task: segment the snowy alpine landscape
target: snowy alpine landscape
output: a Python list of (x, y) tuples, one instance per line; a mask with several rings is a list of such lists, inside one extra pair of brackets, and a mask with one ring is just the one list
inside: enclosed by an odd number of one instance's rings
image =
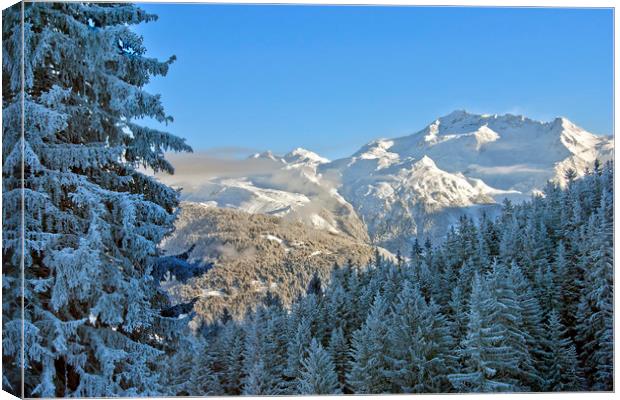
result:
[(456, 224), (462, 214), (477, 218), (483, 214), (496, 215), (504, 198), (519, 202), (541, 193), (548, 180), (566, 188), (566, 171), (573, 170), (580, 178), (598, 160), (602, 163), (613, 158), (613, 139), (592, 134), (561, 117), (547, 122), (534, 121), (524, 116), (506, 115), (476, 115), (461, 111), (456, 111), (439, 118), (414, 134), (398, 138), (373, 140), (348, 157), (331, 161), (306, 149), (298, 148), (280, 157), (268, 152), (251, 155), (252, 160), (261, 161), (261, 168), (254, 168), (258, 163), (246, 163), (248, 171), (235, 171), (235, 178), (217, 177), (200, 181), (194, 177), (190, 184), (185, 184), (183, 170), (177, 170), (177, 174), (162, 178), (165, 182), (184, 187), (182, 199), (189, 202), (235, 209), (254, 214), (267, 214), (297, 220), (312, 227), (362, 240), (369, 234), (369, 243), (386, 248), (394, 253), (409, 251), (414, 239), (442, 239), (450, 226)]
[(484, 114), (460, 109), (410, 122), (407, 130), (386, 128), (372, 135), (345, 136), (352, 151), (332, 151), (336, 144), (307, 146), (308, 139), (291, 132), (277, 140), (264, 140), (255, 152), (231, 134), (226, 147), (244, 149), (243, 156), (226, 157), (224, 147), (196, 145), (198, 138), (215, 134), (201, 128), (198, 136), (183, 138), (166, 130), (172, 119), (149, 84), (168, 80), (169, 70), (186, 65), (172, 57), (162, 62), (148, 52), (139, 25), (159, 25), (156, 15), (132, 3), (20, 3), (3, 11), (3, 390), (19, 397), (199, 396), (529, 392), (610, 392), (614, 391), (613, 270), (614, 138), (560, 116), (541, 118), (515, 112)]

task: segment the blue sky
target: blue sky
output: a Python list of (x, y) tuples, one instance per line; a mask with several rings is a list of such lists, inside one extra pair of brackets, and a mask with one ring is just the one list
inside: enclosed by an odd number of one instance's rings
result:
[(281, 154), (301, 145), (331, 159), (349, 155), (366, 142), (379, 137), (394, 137), (416, 132), (435, 119), (458, 108), (481, 113), (517, 113), (545, 121), (561, 115), (596, 134), (613, 134), (613, 11), (608, 9), (452, 8), (310, 6), (270, 6), (178, 4), (144, 4), (140, 7), (159, 15), (159, 21), (141, 25), (135, 29), (143, 35), (148, 55), (165, 59), (173, 53), (178, 57), (166, 78), (155, 78), (146, 89), (161, 95), (167, 111), (176, 120), (165, 129), (186, 138), (195, 150), (212, 150), (216, 155), (237, 157), (268, 149)]

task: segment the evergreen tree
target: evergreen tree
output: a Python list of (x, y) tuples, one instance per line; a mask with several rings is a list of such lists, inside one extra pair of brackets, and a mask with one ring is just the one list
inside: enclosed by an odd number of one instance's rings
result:
[(580, 372), (575, 348), (570, 339), (566, 337), (566, 331), (561, 323), (559, 315), (554, 309), (549, 315), (548, 320), (545, 326), (546, 330), (545, 349), (543, 368), (545, 380), (545, 390), (550, 391), (578, 391), (583, 390), (583, 379)]
[[(391, 304), (399, 293), (402, 279), (402, 269), (391, 263), (392, 262), (385, 261), (381, 269), (375, 273), (376, 278), (381, 281), (378, 285), (382, 294), (384, 301)], [(415, 266), (409, 267), (414, 271), (419, 267)]]
[[(543, 379), (540, 372), (541, 359), (543, 355), (543, 345), (545, 333), (543, 326), (543, 312), (540, 306), (529, 281), (523, 274), (521, 269), (517, 264), (513, 262), (509, 271), (507, 271), (509, 285), (513, 286), (519, 306), (521, 317), (517, 324), (517, 328), (523, 336), (527, 347), (526, 351), (522, 355), (522, 362), (519, 366), (521, 375), (520, 380), (524, 383), (529, 386), (530, 390), (539, 391), (543, 390)], [(553, 291), (553, 286), (549, 288)]]
[(575, 170), (571, 168), (570, 168), (568, 169), (567, 169), (564, 175), (564, 178), (566, 182), (568, 185), (572, 184), (577, 177), (577, 174)]
[(203, 338), (188, 334), (180, 342), (179, 349), (169, 358), (167, 363), (163, 363), (161, 367), (162, 368), (161, 375), (167, 377), (165, 394), (172, 396), (185, 396), (197, 394), (195, 380), (197, 367), (196, 365), (206, 347), (206, 342)]
[(222, 385), (226, 394), (231, 395), (239, 395), (243, 379), (243, 367), (244, 359), (243, 355), (244, 347), (244, 341), (243, 330), (237, 326), (236, 322), (230, 321), (225, 326), (221, 332), (222, 340), (223, 357)]
[[(567, 257), (567, 251), (564, 243), (561, 239), (558, 244), (555, 256), (552, 294), (544, 294), (551, 299), (547, 302), (548, 306), (547, 313), (553, 310), (557, 310), (560, 316), (561, 320), (566, 321), (564, 315), (575, 314), (568, 309), (574, 307), (570, 297), (577, 300), (579, 291), (577, 286), (571, 278), (572, 274), (569, 273), (571, 266)], [(571, 296), (567, 295), (571, 292)]]
[(312, 277), (312, 278), (309, 283), (306, 292), (308, 294), (313, 294), (316, 296), (320, 296), (322, 293), (322, 285), (320, 277), (319, 277), (317, 272), (315, 272)]
[(302, 367), (302, 361), (305, 356), (306, 350), (310, 346), (311, 330), (311, 325), (310, 320), (306, 317), (302, 315), (301, 319), (291, 332), (293, 334), (290, 338), (287, 349), (287, 367), (285, 371), (289, 385), (291, 394), (295, 392), (297, 385), (297, 381), (300, 376), (299, 374)]
[(343, 331), (343, 336), (346, 332), (348, 334), (353, 330), (351, 318), (351, 312), (352, 302), (339, 280), (332, 280), (330, 288), (325, 297), (327, 318), (326, 325), (328, 327), (342, 327)]
[(518, 268), (515, 263), (510, 271), (502, 264), (493, 265), (493, 272), (491, 276), (492, 293), (495, 310), (492, 315), (495, 324), (501, 327), (503, 333), (501, 343), (506, 348), (501, 361), (494, 364), (497, 371), (497, 377), (512, 384), (514, 390), (534, 390), (539, 379), (528, 345), (528, 333), (524, 326), (524, 318), (523, 301), (528, 300), (527, 294), (522, 294), (523, 298), (516, 293), (519, 286), (516, 279), (520, 278)]
[(369, 315), (361, 328), (353, 333), (351, 348), (352, 360), (347, 380), (351, 390), (355, 393), (375, 394), (380, 393), (390, 393), (392, 388), (391, 382), (385, 377), (385, 371), (389, 368), (386, 356), (388, 347), (387, 336), (386, 316), (388, 312), (388, 305), (380, 294), (377, 294), (371, 308)]
[(452, 296), (447, 306), (448, 312), (448, 319), (451, 325), (453, 337), (457, 338), (461, 338), (465, 336), (467, 329), (467, 303), (466, 296), (459, 284), (452, 289)]
[(350, 315), (350, 323), (348, 324), (351, 329), (347, 334), (348, 337), (354, 330), (361, 326), (367, 315), (368, 309), (363, 307), (361, 299), (363, 287), (360, 277), (360, 273), (356, 268), (349, 267), (348, 269), (350, 272), (347, 277), (346, 284), (347, 297), (350, 305), (349, 311)]
[(577, 314), (577, 340), (582, 344), (584, 365), (589, 382), (594, 390), (612, 390), (613, 386), (613, 253), (611, 229), (602, 217), (597, 237), (593, 244), (592, 262), (585, 271), (585, 283)]
[(413, 267), (414, 265), (414, 267), (418, 265), (422, 257), (423, 251), (422, 247), (419, 244), (417, 237), (416, 237), (412, 246), (410, 258), (410, 262)]
[[(213, 345), (216, 344), (212, 341), (196, 352), (194, 359), (190, 366), (192, 373), (190, 376), (190, 385), (189, 394), (194, 396), (217, 395), (222, 395), (224, 392), (221, 382), (221, 360), (225, 350)], [(179, 366), (183, 368), (187, 366)]]
[(498, 368), (504, 368), (511, 360), (511, 349), (503, 344), (505, 332), (501, 326), (494, 321), (496, 305), (485, 281), (475, 274), (473, 279), (469, 306), (467, 336), (463, 339), (459, 353), (460, 357), (464, 361), (458, 373), (450, 374), (448, 378), (455, 389), (466, 392), (483, 392), (510, 391), (514, 390), (514, 385), (498, 376)]
[(301, 374), (298, 385), (298, 392), (301, 394), (310, 394), (314, 395), (329, 394), (337, 394), (341, 392), (334, 365), (328, 353), (316, 339), (312, 339), (308, 354), (302, 361), (303, 368)]
[(453, 344), (448, 324), (444, 316), (439, 313), (439, 307), (433, 303), (428, 304), (419, 289), (407, 281), (399, 295), (393, 311), (388, 330), (388, 340), (387, 357), (389, 365), (386, 374), (399, 392), (410, 393), (420, 393), (443, 392), (448, 390), (446, 375), (451, 371), (452, 364), (450, 354)]
[[(3, 381), (15, 390), (22, 386), (20, 370), (24, 368), (24, 397), (82, 396), (87, 397), (153, 395), (164, 392), (159, 359), (174, 350), (177, 335), (187, 321), (166, 319), (160, 315), (156, 284), (150, 274), (158, 243), (172, 228), (178, 193), (139, 171), (139, 166), (165, 172), (174, 171), (164, 157), (164, 151), (191, 151), (181, 138), (142, 126), (135, 121), (146, 116), (164, 122), (172, 120), (165, 113), (159, 97), (142, 90), (152, 75), (165, 75), (175, 57), (163, 62), (146, 57), (142, 39), (129, 26), (157, 19), (131, 4), (67, 3), (25, 3), (23, 26), (19, 5), (3, 12), (3, 221), (3, 303), (5, 372)], [(24, 38), (24, 81), (21, 85), (21, 34)], [(24, 342), (21, 341), (21, 307), (24, 301)], [(21, 289), (22, 262), (25, 288)], [(24, 365), (19, 351), (24, 346)], [(96, 19), (96, 30), (88, 24)], [(26, 225), (20, 224), (23, 211)], [(27, 118), (21, 121), (22, 110)]]
[(264, 366), (268, 379), (264, 384), (268, 395), (275, 395), (284, 393), (286, 388), (283, 381), (286, 365), (287, 367), (287, 351), (288, 339), (286, 335), (286, 321), (279, 308), (272, 307), (266, 310), (267, 314), (264, 334), (261, 338), (263, 345), (261, 348), (262, 353), (261, 358), (264, 362)]
[(263, 395), (267, 394), (269, 388), (268, 383), (272, 379), (265, 367), (265, 362), (263, 359), (265, 342), (262, 340), (264, 331), (264, 308), (258, 308), (251, 318), (245, 322), (244, 345), (243, 360), (244, 358), (243, 371), (243, 394), (248, 395)]
[(243, 383), (243, 395), (257, 396), (266, 394), (265, 382), (269, 379), (265, 372), (263, 360), (258, 360), (247, 368)]
[(342, 329), (339, 325), (337, 328), (333, 330), (331, 334), (328, 348), (328, 352), (334, 364), (334, 365), (340, 387), (344, 392), (346, 385), (346, 377), (350, 360), (349, 355), (349, 348)]

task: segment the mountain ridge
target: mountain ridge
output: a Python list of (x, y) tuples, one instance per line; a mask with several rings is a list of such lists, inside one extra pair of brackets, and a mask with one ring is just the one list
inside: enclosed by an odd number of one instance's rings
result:
[[(506, 198), (523, 200), (542, 189), (549, 179), (563, 185), (565, 172), (572, 167), (580, 177), (597, 157), (603, 161), (613, 156), (613, 138), (591, 134), (565, 118), (560, 117), (548, 122), (537, 121), (526, 117), (509, 114), (473, 114), (459, 109), (433, 121), (417, 132), (396, 138), (372, 140), (350, 156), (319, 166), (319, 173), (335, 169), (341, 178), (339, 190), (353, 206), (367, 225), (371, 240), (394, 251), (405, 249), (413, 237), (441, 237), (458, 218), (441, 214), (453, 214), (455, 208), (461, 208), (461, 214), (469, 214), (474, 218), (487, 205), (491, 206)], [(426, 166), (425, 172), (407, 180), (402, 171), (409, 171), (420, 162)], [(395, 222), (408, 227), (394, 231)], [(397, 193), (390, 199), (385, 192)], [(419, 183), (426, 182), (426, 191)]]

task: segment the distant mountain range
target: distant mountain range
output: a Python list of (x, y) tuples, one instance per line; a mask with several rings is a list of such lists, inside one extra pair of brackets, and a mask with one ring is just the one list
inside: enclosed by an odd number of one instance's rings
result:
[(493, 213), (497, 203), (506, 197), (516, 200), (524, 199), (543, 188), (548, 179), (563, 184), (566, 170), (572, 168), (581, 176), (597, 157), (603, 161), (613, 157), (613, 138), (593, 135), (564, 118), (557, 118), (550, 122), (541, 122), (515, 115), (475, 115), (460, 110), (435, 120), (418, 133), (394, 139), (380, 139), (367, 144), (350, 157), (321, 165), (320, 172), (335, 168), (341, 176), (340, 192), (353, 206), (367, 226), (371, 240), (392, 250), (401, 249), (415, 236), (439, 239), (445, 234), (448, 226), (456, 222), (463, 213), (477, 215), (481, 212)]
[(330, 161), (308, 150), (299, 148), (281, 157), (269, 152), (252, 155), (253, 159), (271, 164), (269, 169), (233, 177), (214, 177), (184, 196), (184, 200), (220, 207), (237, 209), (250, 213), (268, 214), (305, 223), (310, 226), (391, 250), (407, 252), (413, 238), (439, 240), (464, 212), (476, 218), (481, 212), (494, 213), (503, 199), (523, 200), (542, 189), (549, 179), (563, 185), (566, 171), (572, 167), (579, 177), (597, 158), (603, 161), (613, 158), (614, 138), (595, 135), (577, 126), (565, 118), (557, 118), (549, 122), (542, 122), (515, 115), (477, 115), (458, 110), (434, 121), (420, 131), (404, 137), (371, 141), (349, 157)]
[(286, 305), (303, 293), (314, 272), (326, 279), (333, 265), (351, 262), (362, 266), (371, 259), (375, 248), (385, 257), (392, 258), (399, 251), (408, 256), (413, 239), (425, 240), (429, 236), (437, 244), (464, 213), (477, 219), (483, 212), (491, 216), (498, 212), (504, 197), (520, 202), (543, 188), (549, 179), (565, 185), (565, 173), (571, 167), (579, 177), (599, 159), (603, 162), (613, 157), (613, 138), (593, 135), (561, 117), (547, 123), (512, 115), (477, 115), (457, 111), (438, 119), (414, 134), (394, 139), (379, 139), (365, 145), (349, 157), (332, 161), (300, 147), (281, 157), (267, 151), (238, 162), (184, 159), (191, 172), (163, 179), (174, 186), (183, 187), (181, 209), (175, 231), (161, 246), (169, 254), (178, 254), (195, 245), (189, 260), (215, 263), (215, 267), (202, 277), (180, 283), (173, 279), (163, 283), (180, 302), (200, 298), (195, 307), (201, 320), (211, 321), (227, 310), (237, 317), (256, 306), (268, 292), (276, 293)]

